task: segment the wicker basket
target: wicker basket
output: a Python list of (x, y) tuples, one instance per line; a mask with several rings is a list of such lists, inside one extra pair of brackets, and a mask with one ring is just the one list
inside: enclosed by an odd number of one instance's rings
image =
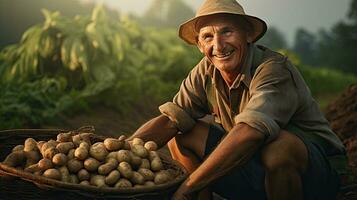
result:
[[(122, 199), (141, 200), (161, 200), (169, 199), (177, 188), (183, 182), (187, 175), (187, 173), (183, 167), (177, 162), (173, 160), (168, 156), (161, 154), (165, 168), (174, 169), (177, 173), (176, 179), (166, 184), (163, 184), (150, 187), (140, 188), (121, 189), (111, 188), (99, 188), (92, 186), (85, 186), (77, 184), (73, 184), (46, 178), (41, 176), (36, 176), (32, 174), (4, 165), (0, 163), (0, 199), (59, 199), (63, 200), (100, 199), (114, 199), (118, 200)], [(31, 137), (37, 140), (44, 140), (55, 139), (57, 134), (63, 130), (43, 129), (19, 129), (17, 130), (12, 130), (0, 131), (0, 161), (4, 160), (6, 156), (10, 153), (13, 147), (19, 144), (23, 144), (26, 139), (27, 138)], [(102, 140), (106, 137), (98, 136), (96, 140)]]

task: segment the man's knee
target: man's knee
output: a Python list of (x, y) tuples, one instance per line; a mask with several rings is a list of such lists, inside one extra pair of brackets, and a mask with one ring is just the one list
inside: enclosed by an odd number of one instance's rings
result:
[(209, 129), (209, 125), (203, 122), (199, 121), (193, 129), (189, 132), (177, 135), (168, 142), (168, 147), (171, 152), (174, 151), (180, 151), (180, 149), (183, 149), (188, 150), (195, 154), (201, 159), (204, 155), (204, 151), (208, 134)]
[(308, 154), (307, 149), (304, 143), (297, 136), (284, 130), (282, 130), (279, 134), (278, 138), (273, 141), (265, 146), (262, 150), (262, 161), (265, 168), (268, 172), (271, 172), (283, 170), (295, 170), (301, 174), (306, 170), (308, 162)]

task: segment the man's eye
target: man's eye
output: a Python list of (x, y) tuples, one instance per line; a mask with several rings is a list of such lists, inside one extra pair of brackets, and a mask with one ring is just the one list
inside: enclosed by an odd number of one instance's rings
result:
[(229, 35), (232, 34), (232, 31), (230, 30), (227, 30), (223, 31), (224, 36), (225, 35)]
[(210, 35), (203, 35), (202, 38), (204, 41), (207, 41), (211, 39), (213, 37)]

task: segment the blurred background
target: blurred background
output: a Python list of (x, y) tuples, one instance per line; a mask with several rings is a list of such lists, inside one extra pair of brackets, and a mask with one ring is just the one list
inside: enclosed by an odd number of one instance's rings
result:
[[(159, 113), (157, 107), (161, 104), (172, 99), (184, 77), (202, 57), (196, 48), (187, 45), (178, 38), (177, 31), (179, 24), (192, 17), (202, 0), (78, 0), (0, 0), (0, 109), (0, 130), (18, 128), (52, 128), (73, 129), (86, 125), (94, 125), (101, 134), (112, 134), (132, 133), (141, 124)], [(297, 1), (289, 0), (240, 0), (247, 14), (259, 16), (268, 23), (268, 32), (258, 43), (287, 55), (301, 72), (322, 110), (351, 84), (357, 82), (357, 68), (355, 62), (357, 47), (357, 0), (316, 0), (312, 1), (304, 0)]]

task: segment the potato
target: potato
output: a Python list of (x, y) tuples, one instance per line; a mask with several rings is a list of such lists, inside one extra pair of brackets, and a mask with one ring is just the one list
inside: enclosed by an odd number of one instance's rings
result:
[(142, 162), (140, 166), (138, 167), (141, 168), (150, 169), (151, 165), (150, 166), (150, 161), (147, 159), (142, 159)]
[(78, 184), (79, 182), (79, 181), (78, 177), (74, 174), (70, 174), (69, 178), (70, 176), (70, 183)]
[(129, 151), (127, 150), (119, 150), (117, 154), (117, 158), (118, 162), (125, 162), (130, 163), (131, 161), (131, 156)]
[(128, 163), (124, 161), (122, 162), (120, 162), (118, 168), (119, 171), (122, 176), (129, 179), (132, 177), (133, 173), (132, 169), (129, 163)]
[(130, 177), (130, 181), (134, 184), (144, 184), (145, 180), (145, 179), (139, 172), (133, 171), (133, 174), (131, 178)]
[(128, 141), (124, 141), (123, 149), (128, 150), (130, 150), (131, 149), (131, 145), (130, 144)]
[(59, 143), (59, 142), (52, 139), (48, 141), (49, 144), (56, 147)]
[(68, 168), (66, 166), (62, 166), (59, 168), (58, 169), (61, 174), (61, 181), (69, 183), (70, 181), (70, 176)]
[[(74, 153), (75, 158), (77, 158), (79, 160), (85, 160), (88, 156), (89, 152), (88, 154), (88, 150), (87, 148), (82, 146), (83, 147), (79, 146), (78, 149), (77, 147)], [(86, 143), (80, 143), (83, 144), (88, 144)]]
[(157, 184), (162, 184), (170, 181), (170, 177), (166, 171), (162, 170), (163, 171), (160, 171), (155, 174), (154, 183)]
[(67, 154), (67, 156), (68, 160), (73, 159), (75, 158), (74, 153), (75, 153), (75, 149), (73, 149), (69, 150), (69, 152)]
[(124, 144), (124, 142), (114, 138), (106, 138), (104, 141), (104, 145), (108, 151), (116, 151), (120, 149), (121, 149)]
[(138, 173), (139, 173), (144, 177), (145, 181), (150, 181), (154, 180), (155, 174), (149, 169), (144, 168), (140, 168), (138, 171)]
[(37, 144), (36, 140), (35, 140), (32, 138), (27, 138), (25, 141), (24, 146), (24, 150), (25, 152), (37, 150), (38, 148), (37, 149)]
[(158, 157), (156, 158), (151, 161), (151, 169), (154, 171), (159, 171), (163, 169), (163, 164), (160, 158)]
[(137, 184), (132, 187), (137, 189), (140, 188), (144, 188), (146, 186), (143, 185)]
[(116, 159), (117, 161), (117, 157), (118, 151), (115, 151), (111, 152), (107, 155), (106, 160), (106, 161), (111, 158)]
[(148, 156), (150, 161), (151, 161), (156, 158), (160, 158), (159, 154), (155, 151), (149, 151), (149, 155)]
[(118, 161), (117, 160), (112, 158), (113, 159), (109, 159), (107, 163), (103, 164), (98, 167), (98, 173), (102, 175), (106, 175), (110, 173), (113, 169), (117, 168), (118, 164)]
[(79, 146), (82, 141), (82, 139), (80, 135), (74, 135), (73, 137), (72, 135), (72, 140), (75, 146), (78, 147), (79, 147)]
[(45, 142), (47, 141), (38, 141), (37, 143), (37, 147), (40, 152), (41, 152), (41, 151), (43, 144), (47, 143)]
[(44, 156), (47, 149), (51, 148), (55, 148), (56, 147), (53, 143), (45, 142), (46, 143), (42, 144), (40, 151), (43, 156)]
[(62, 142), (60, 143), (56, 146), (56, 147), (60, 153), (68, 154), (66, 153), (70, 152), (68, 151), (74, 148), (74, 146), (73, 142)]
[(114, 170), (112, 171), (108, 174), (109, 175), (105, 177), (105, 183), (108, 185), (113, 185), (118, 182), (118, 181), (120, 177), (120, 172), (118, 170)]
[(74, 159), (70, 159), (72, 160), (68, 160), (67, 165), (68, 168), (71, 173), (76, 173), (81, 169), (82, 169), (84, 164), (82, 163), (84, 162)]
[(32, 174), (38, 176), (42, 176), (42, 171), (36, 171)]
[(144, 186), (155, 186), (155, 183), (152, 181), (146, 181), (144, 184)]
[(127, 137), (126, 135), (120, 135), (120, 138), (119, 136), (118, 140), (123, 141), (124, 141), (128, 138)]
[(24, 150), (24, 145), (19, 145), (15, 146), (12, 150), (12, 152)]
[(88, 180), (90, 179), (90, 175), (88, 171), (86, 169), (82, 169), (78, 171), (77, 175), (79, 180), (81, 181)]
[(81, 140), (89, 144), (89, 145), (93, 144), (91, 142), (91, 137), (96, 134), (92, 133), (80, 133)]
[(29, 151), (25, 152), (25, 157), (26, 155), (27, 160), (26, 164), (27, 166), (30, 165), (37, 163), (42, 157), (42, 156), (39, 151), (35, 150), (31, 150), (33, 151)]
[(37, 171), (41, 171), (41, 169), (39, 167), (38, 163), (34, 164), (33, 164), (25, 168), (24, 171), (27, 172), (33, 173)]
[(147, 150), (152, 151), (156, 151), (158, 147), (156, 143), (153, 141), (149, 141), (145, 143), (144, 146)]
[(59, 153), (55, 155), (54, 155), (52, 159), (52, 163), (58, 166), (61, 166), (66, 165), (68, 160), (66, 155), (63, 153)]
[(135, 169), (138, 169), (142, 162), (142, 159), (138, 156), (133, 153), (134, 152), (129, 152), (131, 159), (131, 163), (130, 161), (131, 166)]
[(140, 138), (134, 138), (132, 141), (132, 145), (139, 145), (143, 146), (144, 145), (144, 141)]
[(16, 167), (20, 165), (24, 162), (26, 158), (25, 156), (25, 152), (21, 150), (20, 151), (16, 151), (11, 153), (7, 156), (3, 162), (3, 164), (4, 164), (11, 167)]
[(51, 160), (46, 158), (42, 158), (44, 159), (41, 159), (38, 163), (39, 168), (43, 171), (44, 171), (53, 167), (53, 164)]
[(94, 172), (97, 171), (97, 170), (101, 163), (97, 160), (93, 158), (90, 157), (88, 158), (84, 161), (84, 168), (90, 172)]
[(88, 152), (90, 148), (90, 146), (87, 142), (83, 141), (82, 141), (79, 146), (81, 148), (85, 148)]
[(44, 158), (48, 158), (48, 159), (52, 160), (53, 156), (57, 154), (58, 153), (59, 153), (57, 149), (54, 147), (50, 147), (46, 149), (43, 156)]
[(62, 132), (64, 133), (59, 133), (57, 136), (57, 140), (55, 141), (62, 142), (72, 142), (72, 139), (71, 132)]
[(101, 175), (92, 175), (90, 179), (91, 186), (92, 185), (99, 187), (106, 187), (105, 181), (105, 177)]
[(98, 142), (94, 144), (93, 144), (90, 148), (89, 152), (92, 157), (100, 161), (104, 161), (107, 155), (108, 155), (108, 151), (107, 150), (102, 142)]
[(45, 177), (57, 180), (61, 180), (61, 172), (60, 174), (59, 170), (52, 168), (51, 169), (47, 169), (43, 174), (44, 177), (45, 175)]
[(128, 180), (124, 178), (120, 178), (118, 182), (116, 183), (114, 187), (117, 188), (130, 188), (132, 187), (132, 183)]
[(89, 186), (90, 184), (91, 183), (87, 180), (83, 180), (85, 181), (82, 181), (78, 184), (82, 185), (86, 185)]
[(131, 146), (131, 151), (136, 155), (142, 158), (146, 158), (148, 156), (148, 152), (147, 149), (140, 145), (135, 145), (135, 144)]

